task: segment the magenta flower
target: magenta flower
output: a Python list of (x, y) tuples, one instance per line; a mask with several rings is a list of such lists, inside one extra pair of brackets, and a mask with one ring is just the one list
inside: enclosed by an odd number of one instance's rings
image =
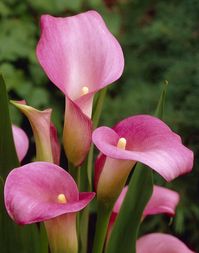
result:
[(77, 252), (76, 218), (76, 213), (84, 208), (94, 198), (95, 194), (91, 192), (87, 193), (79, 193), (77, 186), (71, 175), (57, 165), (45, 162), (34, 162), (12, 170), (6, 179), (4, 193), (5, 205), (8, 213), (15, 222), (19, 224), (29, 224), (44, 221), (48, 236), (50, 245), (52, 252)]
[(41, 16), (41, 37), (38, 43), (36, 52), (38, 60), (51, 81), (65, 94), (66, 101), (65, 119), (63, 137), (65, 150), (68, 158), (73, 164), (78, 165), (82, 163), (90, 147), (92, 126), (91, 118), (93, 97), (96, 92), (118, 79), (121, 75), (123, 70), (124, 64), (123, 54), (120, 45), (109, 31), (100, 15), (94, 11), (90, 11), (70, 17), (64, 18), (58, 18), (47, 15)]
[[(151, 197), (144, 210), (143, 214), (143, 218), (149, 215), (162, 214), (166, 214), (169, 216), (174, 216), (175, 214), (175, 210), (179, 202), (179, 194), (176, 192), (166, 188), (159, 186), (154, 185), (156, 186), (153, 187), (153, 192)], [(108, 234), (110, 234), (113, 225), (122, 205), (124, 199), (128, 190), (128, 186), (125, 186), (122, 191), (120, 195), (115, 203), (110, 219), (108, 231)]]
[(102, 154), (97, 159), (95, 170), (95, 183), (97, 190), (98, 197), (107, 201), (111, 199), (115, 200), (119, 195), (134, 164), (138, 161), (150, 167), (157, 172), (168, 181), (173, 179), (180, 175), (191, 171), (193, 164), (193, 152), (183, 145), (179, 136), (173, 132), (171, 130), (165, 123), (155, 117), (144, 115), (138, 115), (126, 119), (117, 124), (113, 129), (106, 127), (101, 127), (95, 130), (93, 134), (93, 141)]
[[(166, 214), (170, 216), (174, 216), (176, 207), (179, 202), (179, 194), (176, 192), (172, 190), (168, 189), (164, 187), (158, 186), (155, 185), (153, 188), (153, 192), (151, 197), (144, 210), (143, 215), (145, 217), (149, 215), (162, 214)], [(114, 206), (113, 210), (113, 214), (117, 215), (118, 214), (128, 189), (127, 185), (126, 187), (124, 187), (121, 193)]]
[(177, 238), (173, 236), (168, 234), (158, 233), (152, 233), (144, 236), (143, 236), (137, 240), (136, 247), (136, 252), (139, 253), (152, 253), (150, 252), (157, 253), (195, 253), (189, 249), (188, 248), (184, 243)]
[(20, 128), (16, 126), (13, 125), (12, 128), (14, 142), (16, 149), (17, 154), (19, 161), (22, 161), (26, 154), (28, 150), (29, 145), (29, 141), (27, 136), (25, 132)]

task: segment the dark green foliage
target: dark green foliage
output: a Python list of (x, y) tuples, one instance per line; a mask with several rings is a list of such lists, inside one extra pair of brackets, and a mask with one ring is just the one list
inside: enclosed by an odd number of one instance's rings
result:
[[(199, 251), (198, 241), (199, 215), (199, 200), (198, 196), (199, 174), (198, 158), (199, 148), (199, 101), (199, 32), (198, 28), (199, 20), (199, 0), (141, 0), (118, 0), (106, 7), (105, 0), (68, 0), (28, 0), (24, 1), (12, 0), (0, 0), (0, 70), (3, 74), (12, 99), (25, 99), (31, 105), (41, 109), (51, 106), (54, 110), (53, 119), (58, 128), (60, 134), (63, 119), (64, 101), (62, 94), (48, 80), (38, 64), (35, 55), (35, 49), (39, 34), (39, 18), (42, 13), (63, 16), (69, 15), (94, 8), (102, 14), (110, 28), (121, 42), (124, 51), (126, 64), (124, 74), (117, 84), (113, 85), (109, 88), (103, 111), (101, 124), (112, 125), (124, 118), (131, 115), (141, 113), (153, 113), (159, 97), (164, 79), (169, 81), (165, 110), (165, 121), (183, 137), (183, 142), (194, 150), (196, 158), (194, 171), (185, 177), (181, 177), (173, 182), (165, 185), (178, 191), (181, 196), (181, 203), (171, 226), (168, 225), (169, 220), (161, 216), (147, 218), (141, 227), (141, 233), (156, 231), (170, 232), (175, 234), (193, 247), (195, 251)], [(19, 123), (23, 123), (21, 116), (12, 109), (12, 121)], [(161, 178), (155, 175), (155, 181), (160, 184), (165, 184)]]
[(5, 84), (2, 75), (0, 75), (0, 123), (1, 121), (0, 128), (0, 178), (4, 181), (6, 178), (9, 172), (14, 168), (19, 166), (19, 162), (17, 156), (15, 147), (12, 134), (12, 129), (10, 117), (9, 113), (7, 92)]

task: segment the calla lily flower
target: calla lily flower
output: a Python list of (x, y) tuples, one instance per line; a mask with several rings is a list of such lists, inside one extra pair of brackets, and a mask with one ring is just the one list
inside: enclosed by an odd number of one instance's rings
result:
[(76, 213), (86, 207), (90, 201), (94, 198), (95, 193), (79, 193), (77, 186), (71, 175), (58, 166), (47, 162), (34, 162), (12, 170), (8, 176), (5, 183), (4, 193), (5, 205), (8, 213), (15, 222), (19, 224), (29, 224), (39, 222), (44, 222), (47, 232), (51, 249), (52, 252), (77, 253), (76, 217)]
[(150, 167), (157, 172), (168, 181), (170, 181), (180, 175), (191, 171), (193, 164), (193, 152), (183, 145), (179, 136), (173, 132), (171, 130), (164, 122), (154, 117), (146, 115), (131, 116), (117, 124), (114, 128), (100, 127), (93, 132), (93, 142), (101, 152), (101, 153), (97, 160), (95, 168), (95, 182), (98, 198), (105, 201), (110, 202), (110, 200), (116, 200), (123, 188), (130, 171), (137, 161), (142, 163)]
[[(144, 210), (143, 214), (143, 218), (144, 218), (149, 215), (162, 214), (166, 214), (169, 216), (174, 216), (175, 214), (175, 210), (179, 202), (179, 194), (176, 192), (172, 190), (159, 186), (154, 185), (152, 195)], [(122, 191), (120, 195), (115, 203), (110, 219), (108, 231), (108, 237), (109, 235), (113, 225), (122, 205), (124, 199), (128, 190), (128, 186), (125, 186)]]
[(118, 79), (122, 73), (124, 65), (124, 60), (122, 51), (120, 45), (114, 37), (109, 31), (100, 15), (93, 10), (70, 17), (62, 18), (58, 18), (47, 15), (41, 16), (41, 37), (38, 43), (36, 51), (37, 57), (46, 74), (53, 83), (64, 93), (66, 100), (65, 119), (63, 135), (63, 139), (65, 151), (68, 158), (74, 165), (78, 165), (82, 163), (89, 149), (91, 141), (92, 124), (91, 119), (93, 97), (96, 92)]
[(13, 124), (12, 129), (14, 142), (16, 149), (17, 154), (19, 161), (22, 161), (26, 154), (28, 150), (29, 145), (29, 141), (27, 136), (25, 132), (20, 128), (14, 125)]
[[(145, 217), (149, 215), (162, 214), (166, 214), (169, 216), (174, 216), (176, 207), (179, 202), (179, 194), (176, 192), (172, 190), (160, 186), (154, 185), (153, 188), (153, 192), (151, 197), (145, 208), (143, 215)], [(114, 206), (113, 210), (113, 214), (118, 214), (124, 199), (128, 190), (128, 186), (125, 186), (122, 191)]]
[(26, 105), (25, 101), (11, 101), (11, 103), (19, 109), (28, 119), (31, 125), (36, 145), (36, 160), (41, 161), (53, 162), (58, 165), (59, 165), (60, 158), (60, 154), (61, 150), (57, 135), (57, 131), (55, 127), (51, 121), (51, 115), (52, 111), (51, 109), (47, 109), (43, 111), (40, 111), (30, 106)]
[(157, 253), (195, 253), (187, 247), (184, 243), (177, 238), (173, 236), (168, 234), (158, 233), (152, 233), (147, 235), (146, 235), (138, 239), (136, 245), (136, 252), (139, 253), (152, 253), (150, 252)]

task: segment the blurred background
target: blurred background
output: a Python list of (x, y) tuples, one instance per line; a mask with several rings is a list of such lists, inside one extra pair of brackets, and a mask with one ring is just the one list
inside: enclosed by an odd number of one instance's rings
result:
[[(195, 166), (191, 174), (183, 176), (168, 184), (156, 175), (155, 180), (156, 184), (164, 185), (179, 192), (181, 196), (181, 201), (177, 210), (177, 214), (172, 221), (163, 216), (149, 217), (143, 222), (140, 234), (156, 231), (172, 233), (185, 242), (191, 248), (199, 252), (199, 167), (198, 163), (199, 135), (199, 0), (193, 0), (89, 0), (26, 0), (22, 1), (14, 0), (0, 0), (0, 71), (4, 76), (11, 99), (25, 99), (29, 105), (42, 109), (49, 107), (53, 107), (53, 120), (58, 129), (60, 137), (63, 123), (64, 97), (49, 81), (39, 65), (35, 56), (35, 49), (39, 36), (39, 19), (42, 14), (47, 13), (57, 16), (67, 16), (91, 9), (97, 10), (104, 18), (109, 28), (121, 43), (125, 57), (125, 69), (123, 75), (117, 84), (111, 86), (104, 107), (100, 124), (111, 126), (125, 117), (136, 114), (153, 114), (165, 79), (169, 81), (164, 120), (172, 128), (183, 137), (183, 143), (195, 151)], [(11, 116), (14, 123), (23, 127), (30, 136), (31, 131), (23, 117), (11, 107)], [(29, 157), (33, 156), (30, 150)]]

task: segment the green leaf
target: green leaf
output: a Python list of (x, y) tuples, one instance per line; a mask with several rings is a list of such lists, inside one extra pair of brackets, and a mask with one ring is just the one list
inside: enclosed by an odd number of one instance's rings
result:
[(155, 112), (155, 116), (161, 119), (163, 118), (164, 110), (166, 95), (168, 85), (168, 81), (166, 80), (165, 79), (164, 85), (162, 90), (161, 95), (159, 99), (159, 101)]
[(11, 122), (9, 114), (8, 101), (7, 93), (5, 84), (2, 75), (0, 75), (0, 127), (0, 175), (1, 175), (3, 179), (5, 179), (10, 170), (14, 168), (19, 166), (19, 162), (17, 156), (15, 147), (12, 134)]
[(19, 163), (16, 152), (12, 134), (11, 122), (9, 114), (8, 101), (7, 93), (5, 84), (2, 75), (0, 75), (0, 131), (0, 237), (1, 253), (13, 253), (17, 252), (24, 253), (43, 253), (48, 251), (41, 251), (40, 248), (41, 246), (39, 238), (39, 234), (35, 225), (28, 225), (24, 227), (21, 227), (14, 223), (7, 214), (5, 209), (3, 192), (4, 188), (4, 182), (6, 177), (10, 170), (14, 168), (19, 166)]
[(136, 241), (142, 215), (145, 207), (152, 194), (153, 186), (152, 173), (150, 169), (138, 164), (136, 167), (132, 176), (128, 187), (128, 191), (125, 198), (123, 203), (119, 214), (114, 225), (109, 242), (107, 248), (106, 253), (124, 253), (122, 252), (129, 253), (136, 253)]

